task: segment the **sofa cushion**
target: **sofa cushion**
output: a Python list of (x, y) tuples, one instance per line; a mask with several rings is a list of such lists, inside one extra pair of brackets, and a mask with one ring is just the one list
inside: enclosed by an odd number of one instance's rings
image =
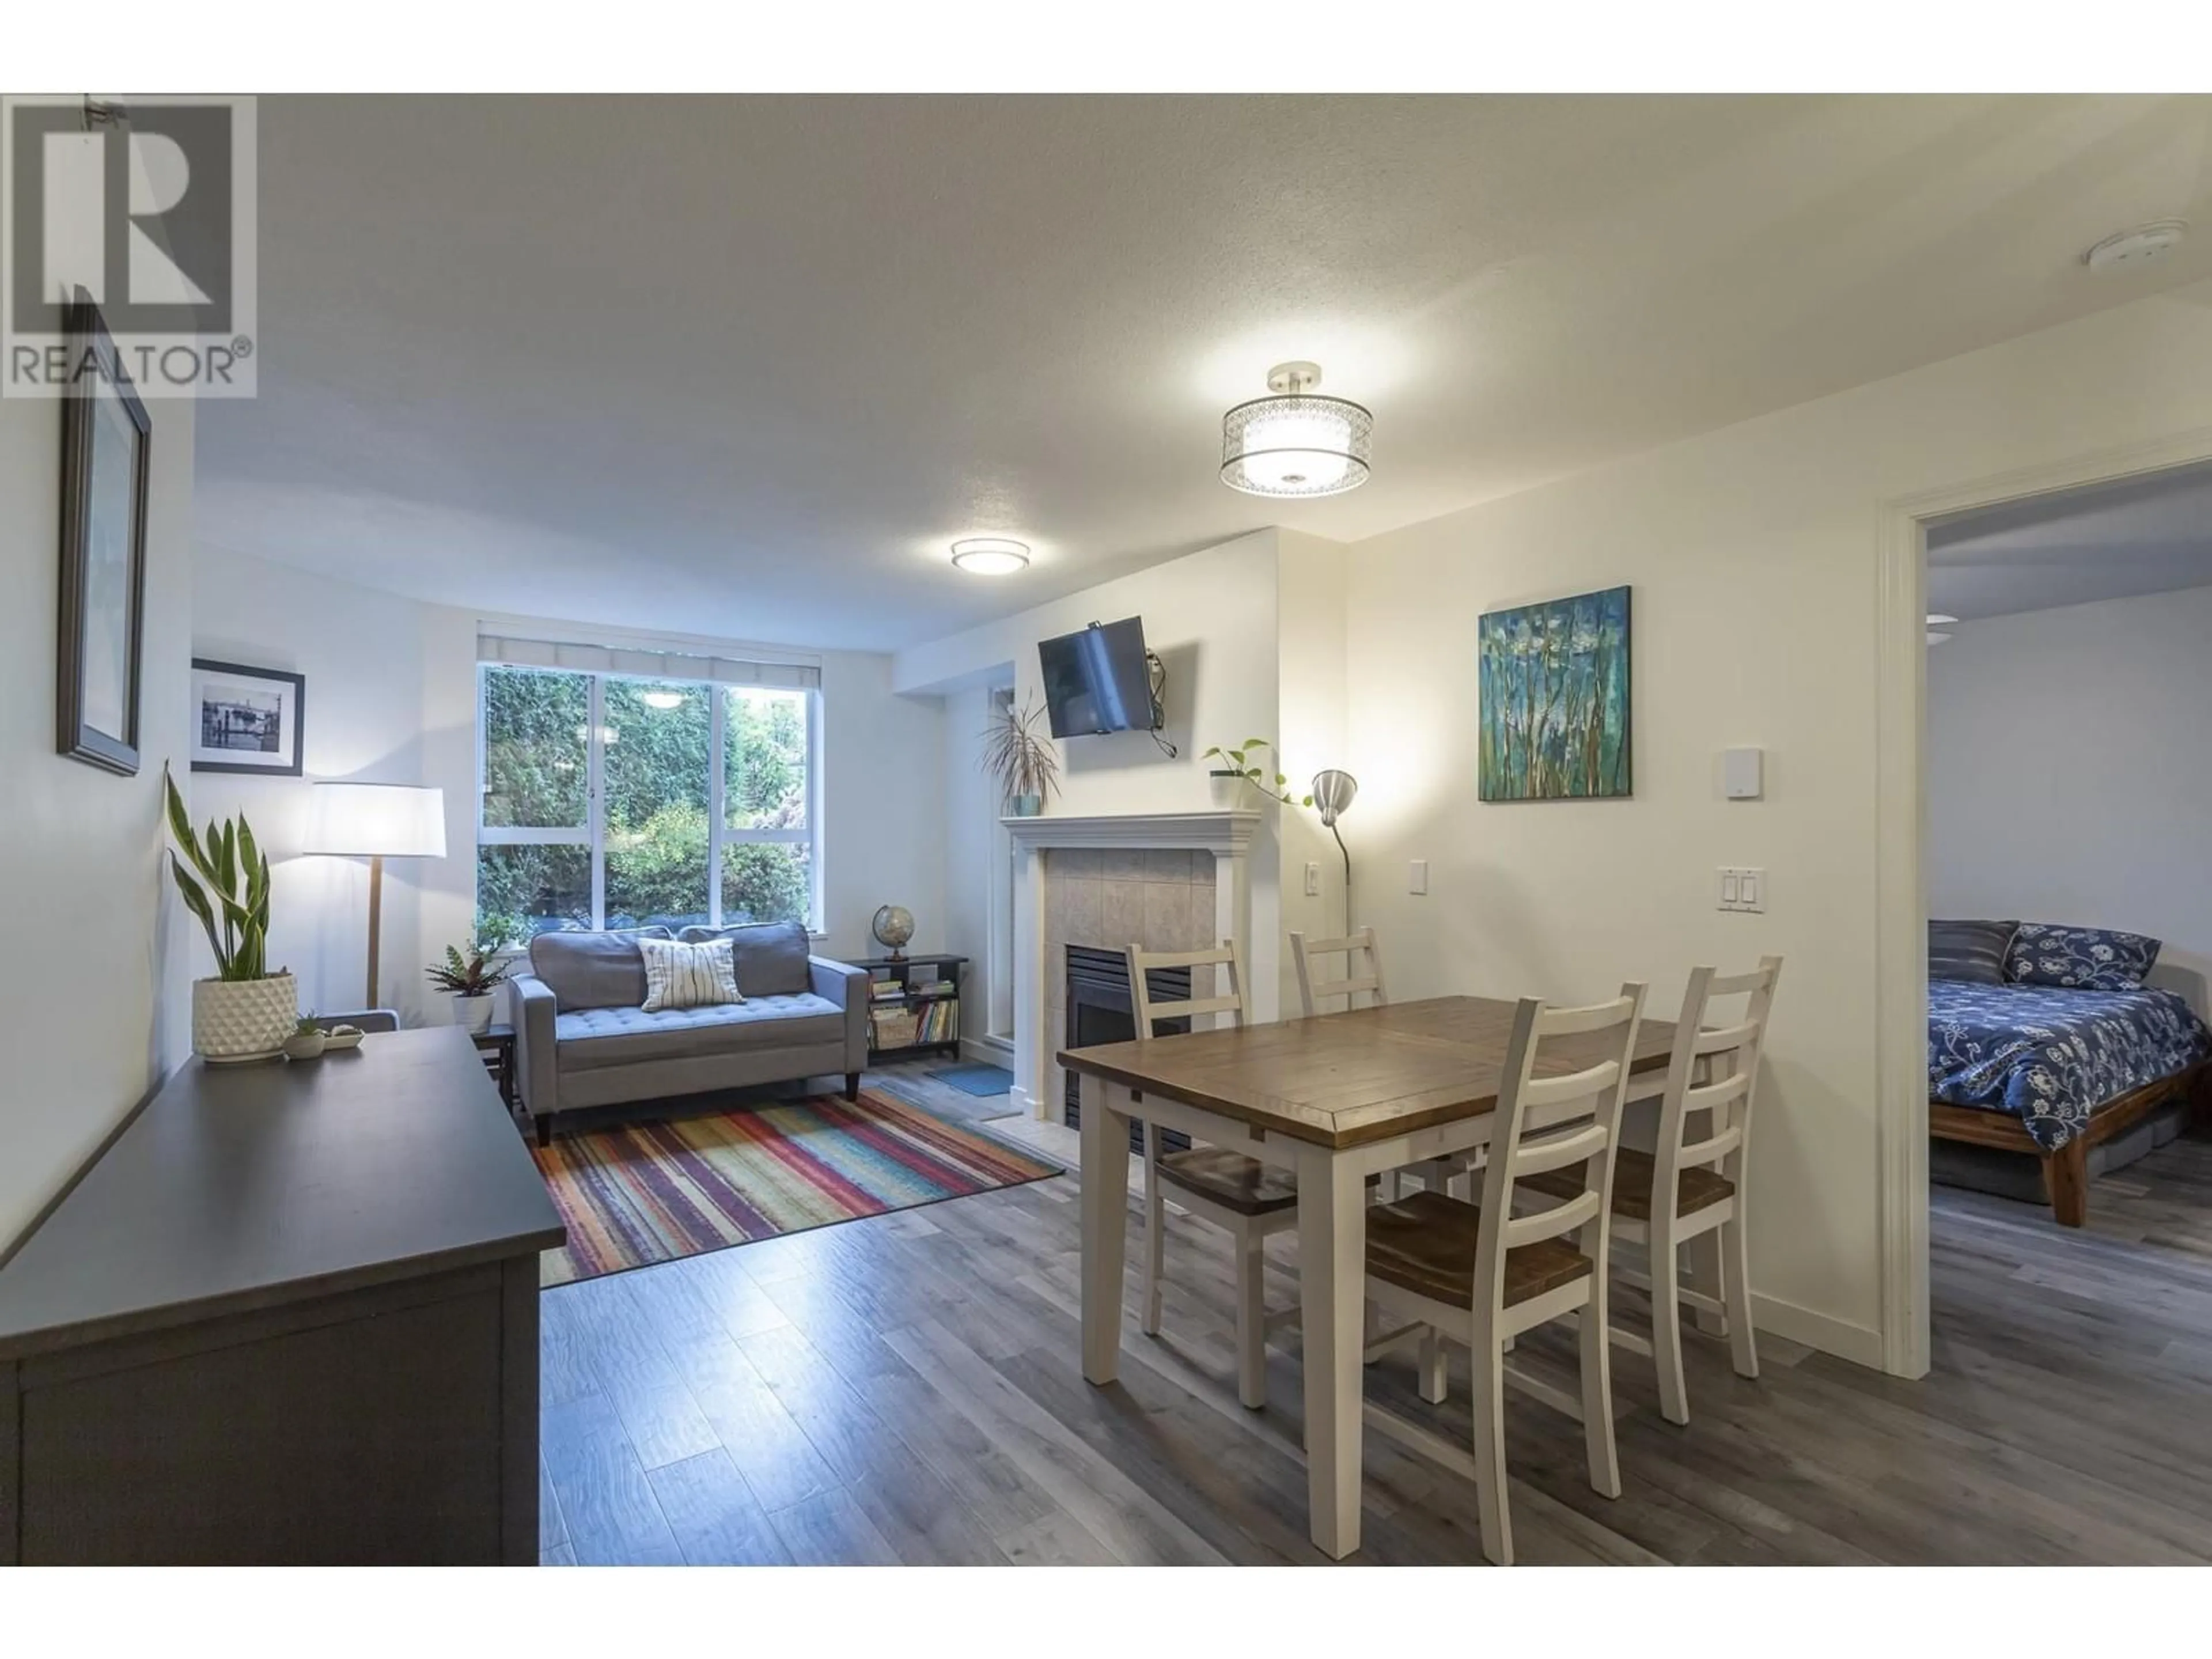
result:
[(531, 941), (530, 954), (532, 973), (553, 990), (561, 1011), (617, 1006), (638, 1007), (645, 1000), (647, 990), (645, 967), (635, 941), (640, 937), (666, 939), (671, 936), (666, 927), (656, 926), (629, 930), (556, 932), (538, 934)]
[(738, 990), (745, 998), (801, 994), (811, 990), (810, 940), (804, 925), (793, 921), (742, 925), (715, 928), (695, 926), (684, 928), (678, 937), (690, 943), (725, 937), (732, 941)]
[(562, 1012), (555, 1020), (559, 1065), (563, 1070), (583, 1070), (674, 1059), (691, 1059), (747, 1049), (841, 1043), (844, 1035), (844, 1012), (834, 1002), (809, 992), (791, 995), (765, 995), (738, 1003), (647, 1012), (641, 1007), (603, 1006)]

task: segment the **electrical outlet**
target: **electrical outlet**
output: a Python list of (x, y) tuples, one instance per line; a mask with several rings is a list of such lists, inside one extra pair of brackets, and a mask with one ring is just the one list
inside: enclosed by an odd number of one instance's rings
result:
[(1410, 895), (1423, 896), (1428, 893), (1429, 873), (1429, 861), (1424, 859), (1411, 860), (1409, 865), (1408, 891)]
[(1321, 867), (1318, 861), (1308, 860), (1304, 866), (1304, 895), (1309, 897), (1319, 896), (1321, 891)]

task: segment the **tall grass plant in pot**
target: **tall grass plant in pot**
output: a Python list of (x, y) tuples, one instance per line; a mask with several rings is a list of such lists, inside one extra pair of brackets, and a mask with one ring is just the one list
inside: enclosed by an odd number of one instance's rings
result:
[(296, 982), (288, 969), (270, 972), (264, 964), (270, 909), (270, 866), (242, 813), (228, 822), (210, 821), (204, 835), (195, 830), (173, 778), (165, 772), (167, 821), (174, 844), (170, 852), (171, 872), (184, 902), (202, 924), (215, 957), (216, 975), (194, 980), (192, 989), (192, 1040), (195, 1051), (210, 1063), (231, 1063), (277, 1057), (298, 1020)]

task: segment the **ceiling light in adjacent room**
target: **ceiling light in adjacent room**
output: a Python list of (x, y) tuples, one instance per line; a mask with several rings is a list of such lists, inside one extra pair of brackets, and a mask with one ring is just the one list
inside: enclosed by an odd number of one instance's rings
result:
[(1026, 568), (1030, 561), (1028, 546), (1017, 541), (999, 538), (977, 538), (957, 541), (951, 545), (951, 561), (958, 568), (972, 574), (1002, 575), (1015, 574)]
[(2104, 239), (2087, 251), (2082, 260), (2094, 271), (2128, 270), (2144, 265), (2166, 256), (2182, 243), (2188, 228), (2185, 221), (2171, 219), (2154, 222)]
[(1956, 623), (1960, 619), (1954, 616), (1942, 613), (1930, 613), (1926, 616), (1926, 644), (1929, 646), (1938, 645), (1951, 639), (1953, 635), (1949, 631), (1940, 631), (1948, 625)]
[(1313, 395), (1322, 377), (1318, 364), (1297, 362), (1277, 365), (1268, 374), (1267, 386), (1275, 395), (1234, 406), (1224, 415), (1221, 477), (1225, 484), (1245, 493), (1273, 496), (1323, 496), (1346, 492), (1366, 482), (1370, 471), (1372, 417), (1368, 409), (1346, 400)]

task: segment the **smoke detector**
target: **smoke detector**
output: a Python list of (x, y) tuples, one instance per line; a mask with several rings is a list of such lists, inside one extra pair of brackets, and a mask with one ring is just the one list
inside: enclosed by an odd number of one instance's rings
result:
[(2183, 242), (2187, 228), (2185, 221), (2174, 219), (2159, 221), (2109, 236), (2091, 247), (2083, 257), (2084, 263), (2094, 271), (2131, 270), (2148, 264), (2166, 255)]

